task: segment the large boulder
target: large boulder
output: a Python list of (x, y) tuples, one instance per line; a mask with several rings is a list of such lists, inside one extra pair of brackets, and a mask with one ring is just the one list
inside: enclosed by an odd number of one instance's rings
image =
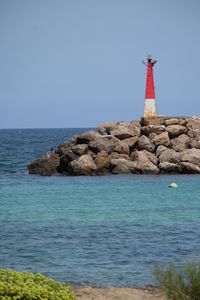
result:
[(177, 120), (179, 120), (179, 125), (186, 126), (186, 120), (183, 118)]
[(200, 149), (200, 139), (190, 139), (188, 143), (188, 148), (193, 148)]
[(88, 145), (86, 144), (80, 144), (72, 146), (71, 151), (75, 154), (79, 156), (86, 154), (88, 149)]
[(113, 152), (116, 152), (125, 154), (129, 154), (129, 148), (127, 144), (121, 141), (113, 136), (108, 135), (106, 136), (102, 136), (97, 138), (89, 143), (89, 145), (88, 145), (91, 150), (96, 153), (103, 151), (104, 151), (109, 154)]
[(148, 139), (149, 138), (152, 143), (153, 141), (153, 140), (157, 135), (157, 133), (151, 133), (148, 135)]
[(99, 125), (98, 125), (97, 129), (98, 127), (98, 131), (101, 135), (105, 135), (109, 134), (112, 129), (116, 126), (116, 122), (110, 121), (103, 123)]
[(113, 174), (122, 174), (138, 173), (137, 164), (138, 163), (128, 160), (127, 160), (123, 158), (118, 158), (120, 159), (111, 159), (111, 163), (112, 171)]
[(135, 136), (139, 136), (141, 133), (141, 126), (140, 122), (134, 121), (132, 121), (131, 123), (130, 121), (129, 128), (136, 133)]
[(188, 148), (188, 144), (190, 139), (187, 135), (183, 134), (177, 137), (178, 138), (171, 139), (172, 148), (176, 151), (180, 152), (186, 150)]
[(123, 158), (127, 160), (131, 160), (131, 159), (129, 155), (116, 152), (112, 152), (109, 156), (110, 161), (112, 159), (118, 159)]
[(134, 124), (129, 123), (127, 124), (123, 123), (121, 124), (117, 124), (111, 131), (110, 129), (110, 134), (121, 140), (122, 140), (133, 137), (138, 137), (140, 134), (140, 129), (139, 127), (134, 125)]
[(159, 157), (161, 153), (168, 149), (166, 146), (160, 145), (159, 145), (156, 150), (156, 156)]
[(114, 137), (110, 136), (101, 136), (92, 141), (88, 144), (90, 150), (91, 149), (93, 152), (97, 153), (103, 151), (107, 152), (105, 153), (110, 153), (114, 151), (115, 151), (116, 146), (119, 142), (119, 140)]
[(147, 136), (143, 135), (138, 139), (138, 149), (141, 150), (146, 150), (150, 152), (154, 152), (155, 150), (155, 146), (150, 140)]
[(186, 120), (182, 118), (170, 118), (165, 120), (165, 124), (166, 126), (173, 125), (180, 125), (185, 126), (186, 124)]
[(168, 132), (165, 132), (161, 133), (157, 135), (153, 138), (153, 142), (156, 146), (161, 145), (168, 146), (170, 145), (170, 141), (169, 137)]
[(76, 143), (79, 144), (88, 144), (89, 142), (94, 140), (102, 136), (97, 132), (92, 130), (89, 131), (84, 133), (80, 135), (76, 136)]
[(147, 152), (145, 151), (136, 151), (131, 154), (132, 161), (136, 162), (137, 168), (140, 172), (140, 173), (145, 174), (150, 174), (155, 175), (159, 173), (159, 170), (157, 166), (153, 163), (152, 162), (147, 155)]
[(129, 147), (131, 150), (135, 148), (136, 144), (137, 144), (138, 138), (137, 136), (129, 138), (123, 140), (123, 143), (126, 143)]
[(160, 154), (159, 159), (160, 163), (167, 162), (178, 164), (181, 160), (182, 158), (182, 154), (181, 152), (177, 152), (172, 149), (168, 149), (164, 151)]
[(182, 170), (180, 165), (175, 164), (175, 163), (164, 162), (159, 164), (159, 168), (161, 173), (181, 173)]
[(187, 132), (187, 136), (190, 138), (188, 144), (188, 148), (195, 148), (200, 149), (200, 129), (192, 129)]
[(163, 125), (147, 125), (149, 126), (144, 126), (141, 128), (142, 134), (147, 135), (152, 134), (150, 133), (154, 133), (158, 134), (161, 133), (165, 131), (165, 126)]
[(69, 165), (71, 172), (75, 175), (95, 175), (95, 173), (97, 169), (96, 165), (93, 160), (91, 156), (89, 155), (81, 155), (77, 160), (71, 161)]
[(70, 169), (68, 167), (70, 162), (76, 159), (78, 159), (79, 156), (70, 150), (68, 150), (65, 154), (60, 157), (60, 164), (58, 168), (58, 172), (63, 174), (67, 174), (69, 172), (70, 174)]
[(47, 153), (36, 160), (31, 162), (30, 163), (28, 166), (28, 170), (30, 174), (36, 174), (45, 176), (49, 176), (53, 174), (57, 173), (57, 169), (59, 166), (60, 162), (60, 158), (58, 154), (51, 152), (47, 152)]
[(121, 141), (116, 145), (115, 150), (115, 152), (122, 153), (120, 154), (125, 154), (129, 155), (130, 149), (129, 151), (129, 146), (125, 143), (122, 141)]
[(192, 118), (188, 118), (186, 119), (187, 125), (186, 125), (189, 131), (192, 130), (200, 130), (200, 118), (198, 117), (190, 117)]
[(182, 172), (183, 173), (196, 174), (200, 174), (200, 167), (192, 163), (188, 162), (181, 162), (180, 165)]
[(200, 167), (200, 149), (196, 149), (192, 148), (194, 149), (189, 149), (185, 150), (182, 154), (181, 162), (187, 162), (195, 165), (199, 167)]
[(156, 165), (158, 164), (158, 159), (155, 154), (152, 153), (146, 150), (143, 150), (143, 152), (152, 163)]
[(98, 170), (101, 169), (105, 169), (103, 168), (109, 169), (110, 167), (110, 158), (108, 154), (104, 151), (100, 151), (102, 152), (97, 153), (96, 157), (94, 161)]
[(165, 124), (166, 126), (171, 125), (179, 125), (179, 120), (176, 118), (170, 118), (165, 120)]
[(185, 126), (177, 125), (170, 125), (166, 127), (166, 131), (170, 134), (169, 135), (170, 138), (174, 138), (182, 134), (187, 132), (187, 128)]
[(57, 153), (61, 156), (68, 152), (76, 143), (76, 136), (75, 136), (73, 137), (72, 137), (68, 140), (66, 141), (62, 144), (58, 146)]

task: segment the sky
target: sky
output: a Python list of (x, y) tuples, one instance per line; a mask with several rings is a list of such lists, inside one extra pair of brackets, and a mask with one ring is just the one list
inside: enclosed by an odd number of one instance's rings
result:
[(146, 59), (147, 53), (151, 53), (154, 59), (158, 61), (154, 68), (155, 89), (158, 113), (162, 115), (176, 115), (181, 116), (200, 115), (200, 1), (196, 0), (16, 0), (0, 0), (0, 128), (56, 128), (79, 127), (94, 127), (103, 122), (111, 120), (115, 121), (140, 119), (143, 114), (146, 74), (146, 70), (141, 61)]

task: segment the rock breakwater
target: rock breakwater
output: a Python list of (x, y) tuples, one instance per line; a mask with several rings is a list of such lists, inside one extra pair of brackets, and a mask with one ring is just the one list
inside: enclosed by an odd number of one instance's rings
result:
[(160, 125), (149, 125), (143, 126), (141, 122), (137, 121), (127, 122), (107, 122), (98, 126), (98, 132), (94, 131), (89, 131), (82, 134), (74, 136), (60, 145), (53, 151), (48, 152), (34, 161), (30, 162), (28, 169), (30, 174), (37, 174), (47, 176), (58, 173), (65, 175), (97, 175), (120, 174), (150, 174), (154, 175), (168, 173), (191, 174), (193, 173), (200, 174), (200, 117), (190, 117), (188, 118), (164, 118)]

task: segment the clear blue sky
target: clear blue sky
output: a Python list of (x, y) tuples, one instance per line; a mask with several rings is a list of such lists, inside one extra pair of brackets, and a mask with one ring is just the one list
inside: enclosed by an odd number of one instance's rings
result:
[(74, 0), (0, 0), (0, 128), (84, 127), (93, 127), (102, 122), (109, 120), (130, 120), (140, 118), (143, 112), (145, 81), (145, 68), (141, 61), (149, 51), (158, 62), (154, 69), (158, 113), (168, 115), (200, 115), (200, 109), (200, 0)]

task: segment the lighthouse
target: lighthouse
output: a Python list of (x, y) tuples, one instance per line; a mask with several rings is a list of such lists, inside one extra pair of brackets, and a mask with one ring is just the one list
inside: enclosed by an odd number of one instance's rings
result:
[(146, 86), (145, 98), (144, 111), (144, 118), (146, 118), (157, 117), (156, 104), (155, 94), (154, 83), (153, 68), (155, 64), (158, 61), (153, 61), (151, 56), (152, 55), (148, 54), (147, 59), (147, 61), (143, 62), (147, 67)]

